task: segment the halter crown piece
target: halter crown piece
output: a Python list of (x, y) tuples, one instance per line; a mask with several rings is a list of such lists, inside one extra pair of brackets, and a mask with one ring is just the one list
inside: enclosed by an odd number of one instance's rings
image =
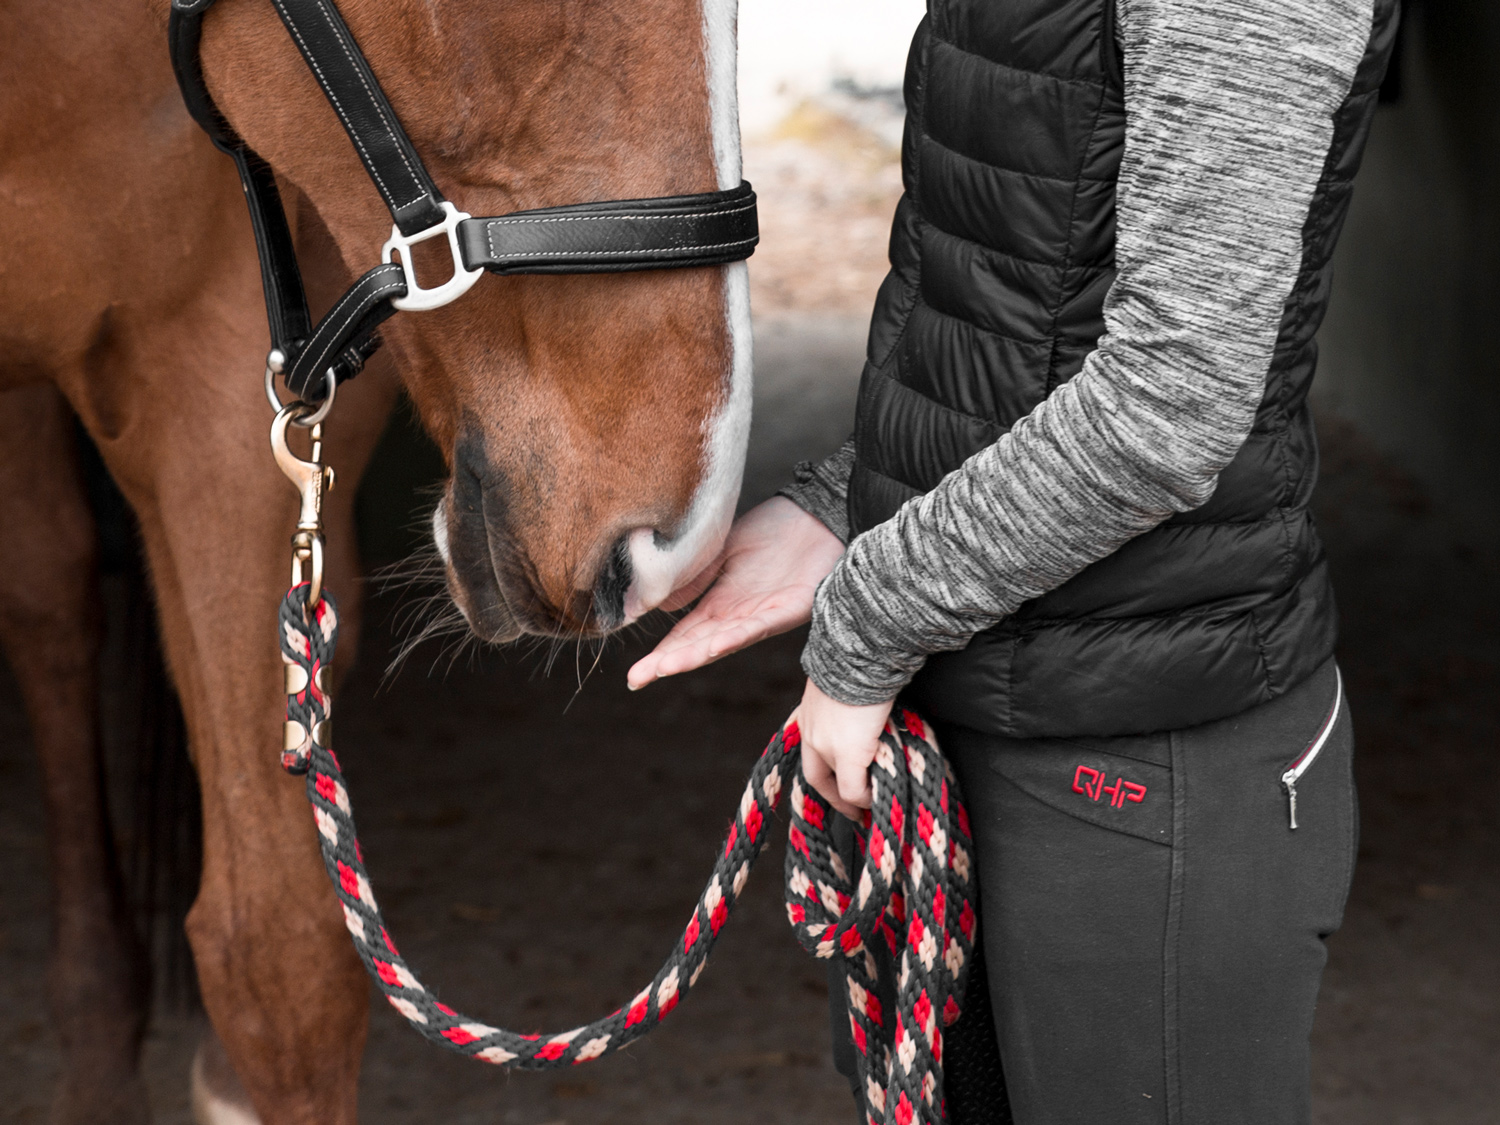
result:
[[(202, 19), (214, 0), (172, 0), (168, 40), (175, 73), (189, 112), (222, 151), (234, 158), (245, 190), (258, 250), (272, 346), (268, 371), (282, 375), (289, 391), (308, 404), (322, 402), (340, 381), (353, 377), (379, 345), (377, 326), (398, 310), (425, 310), (448, 304), (468, 290), (485, 270), (498, 274), (615, 272), (716, 265), (747, 259), (759, 239), (755, 196), (748, 181), (728, 191), (584, 203), (477, 218), (460, 211), (439, 192), (340, 14), (330, 0), (271, 0), (281, 19), (335, 111), (392, 216), (394, 228), (382, 251), (382, 263), (361, 276), (316, 326), (312, 325), (289, 227), (271, 167), (234, 131), (215, 105), (205, 83), (200, 54)], [(455, 270), (451, 279), (431, 289), (419, 286), (410, 254), (413, 243), (446, 237)]]

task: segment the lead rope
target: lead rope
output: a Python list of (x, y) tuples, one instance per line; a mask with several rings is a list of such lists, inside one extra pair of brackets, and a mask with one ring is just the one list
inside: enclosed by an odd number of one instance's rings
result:
[[(829, 805), (803, 782), (797, 724), (790, 723), (774, 736), (755, 765), (713, 872), (680, 939), (650, 984), (622, 1008), (594, 1022), (557, 1034), (522, 1034), (480, 1023), (442, 1003), (417, 979), (389, 936), (360, 853), (348, 790), (331, 744), (330, 703), (325, 684), (337, 640), (337, 610), (326, 590), (307, 619), (308, 583), (290, 589), (280, 607), (281, 654), (287, 668), (287, 732), (282, 765), (293, 774), (305, 773), (324, 862), (360, 958), (387, 1001), (427, 1040), (457, 1053), (507, 1068), (550, 1069), (579, 1064), (617, 1051), (655, 1028), (694, 986), (768, 836), (767, 823), (790, 782), (790, 822), (785, 874), (787, 911), (800, 945), (819, 959), (845, 958), (852, 1037), (858, 1050), (862, 1109), (869, 1125), (936, 1125), (946, 1119), (942, 1089), (943, 1029), (957, 1020), (976, 929), (970, 830), (955, 778), (924, 723), (910, 710), (892, 714), (871, 769), (873, 809), (855, 835), (862, 864), (855, 881), (833, 845)], [(894, 996), (894, 1026), (885, 1009)]]

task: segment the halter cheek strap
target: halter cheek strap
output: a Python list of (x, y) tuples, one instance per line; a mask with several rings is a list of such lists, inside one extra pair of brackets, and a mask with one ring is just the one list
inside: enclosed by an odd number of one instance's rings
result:
[[(476, 219), (457, 209), (438, 190), (332, 0), (272, 0), (280, 18), (340, 120), (394, 221), (379, 265), (362, 276), (313, 329), (287, 219), (270, 166), (239, 137), (214, 104), (203, 77), (200, 53), (202, 18), (214, 0), (173, 0), (168, 33), (173, 64), (188, 110), (220, 149), (233, 156), (244, 186), (257, 244), (272, 345), (269, 367), (284, 376), (289, 391), (308, 402), (322, 401), (329, 385), (354, 376), (379, 345), (376, 327), (396, 311), (437, 308), (464, 294), (485, 270), (499, 274), (611, 272), (718, 265), (747, 258), (759, 239), (755, 195), (748, 182), (728, 191), (578, 204)], [(448, 240), (454, 275), (442, 285), (423, 289), (415, 275), (410, 247), (439, 236)]]

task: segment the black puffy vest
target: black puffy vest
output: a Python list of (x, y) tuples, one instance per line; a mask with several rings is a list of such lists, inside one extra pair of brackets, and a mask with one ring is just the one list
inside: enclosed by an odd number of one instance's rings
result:
[[(933, 0), (912, 46), (906, 77), (905, 193), (895, 213), (888, 274), (875, 307), (858, 404), (848, 511), (855, 534), (882, 522), (1004, 433), (1079, 369), (1103, 332), (1102, 305), (1113, 278), (1115, 188), (1126, 123), (1110, 0)], [(1333, 255), (1394, 34), (1396, 0), (1378, 0), (1370, 44), (1336, 123), (1334, 139), (1304, 227), (1301, 273), (1287, 302), (1266, 388), (1251, 434), (1204, 507), (1173, 517), (973, 639), (965, 650), (933, 657), (911, 686), (907, 697), (933, 718), (1009, 736), (1112, 735), (1178, 728), (1235, 714), (1286, 692), (1334, 651), (1336, 614), (1323, 551), (1307, 505), (1317, 474), (1317, 449), (1307, 399), (1317, 357), (1315, 335), (1328, 303)]]

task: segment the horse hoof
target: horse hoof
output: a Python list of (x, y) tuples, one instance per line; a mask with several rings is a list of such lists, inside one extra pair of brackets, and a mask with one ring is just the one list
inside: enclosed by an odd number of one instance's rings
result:
[(194, 1125), (261, 1125), (261, 1121), (231, 1064), (223, 1046), (215, 1032), (210, 1028), (205, 1031), (195, 1054), (191, 1068), (191, 1108)]

